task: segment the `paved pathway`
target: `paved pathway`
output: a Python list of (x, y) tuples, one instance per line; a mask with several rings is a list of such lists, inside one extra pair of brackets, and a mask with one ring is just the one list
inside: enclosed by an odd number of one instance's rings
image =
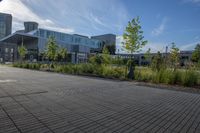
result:
[(74, 133), (84, 132), (93, 133), (97, 132), (102, 133), (118, 132), (122, 133), (147, 132), (158, 133), (167, 132), (195, 132), (200, 133), (200, 95), (195, 94), (159, 89), (137, 86), (129, 82), (123, 82), (99, 79), (65, 75), (12, 68), (0, 66), (0, 133), (18, 132), (29, 133), (29, 132), (38, 133), (52, 132), (57, 133), (69, 132)]

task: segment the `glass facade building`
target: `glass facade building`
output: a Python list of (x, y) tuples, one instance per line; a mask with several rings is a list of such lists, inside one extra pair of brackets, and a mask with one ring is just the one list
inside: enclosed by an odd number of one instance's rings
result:
[[(43, 29), (39, 28), (39, 29), (29, 32), (28, 34), (38, 37), (38, 45), (39, 51), (43, 51), (45, 48), (49, 37), (55, 37), (55, 39), (57, 43), (59, 46), (67, 48), (69, 52), (78, 52), (89, 53), (91, 48), (95, 49), (100, 47), (101, 43), (102, 42), (96, 39), (92, 39), (88, 37), (75, 34), (68, 34), (60, 32), (53, 31), (45, 29)], [(80, 50), (76, 50), (77, 48), (77, 46), (79, 46), (78, 49)]]
[(9, 14), (0, 13), (0, 39), (1, 39), (11, 34), (12, 30), (12, 16)]

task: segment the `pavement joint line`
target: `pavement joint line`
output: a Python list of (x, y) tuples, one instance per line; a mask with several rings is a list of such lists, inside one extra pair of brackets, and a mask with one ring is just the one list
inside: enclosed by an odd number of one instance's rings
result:
[(26, 93), (19, 94), (17, 95), (13, 95), (1, 96), (0, 98), (3, 98), (12, 97), (10, 96), (15, 97), (27, 95), (35, 95), (44, 93), (48, 93), (48, 91), (40, 91), (40, 92)]
[[(174, 115), (177, 116), (177, 114), (179, 114), (177, 118), (176, 118), (174, 122), (178, 120), (182, 115), (183, 113), (184, 115), (186, 111), (190, 109), (190, 107), (195, 106), (192, 104), (190, 104), (188, 108), (188, 106), (184, 108), (182, 112), (180, 112), (182, 113), (178, 112)], [(170, 126), (171, 126), (175, 123), (171, 123), (166, 129), (166, 130), (170, 128)], [(194, 101), (196, 101), (195, 98)], [(176, 125), (175, 129), (177, 127)], [(180, 121), (180, 123), (181, 123), (181, 122)], [(172, 129), (171, 128), (171, 130), (172, 130)]]
[[(178, 97), (173, 97), (175, 98), (171, 100), (173, 104), (173, 100)], [(172, 111), (171, 114), (172, 114), (177, 111)], [(151, 131), (155, 126), (150, 129)], [(161, 130), (159, 129), (163, 127), (161, 127), (157, 130)], [(174, 103), (175, 106), (177, 103)], [(184, 101), (181, 102), (184, 103)], [(155, 121), (158, 119), (154, 120)], [(147, 128), (150, 126), (146, 127)], [(170, 110), (169, 108), (168, 110)], [(183, 108), (184, 108), (184, 107), (183, 106)], [(167, 114), (168, 114), (168, 113), (167, 112)], [(166, 115), (166, 117), (167, 117), (167, 116)], [(153, 122), (152, 121), (152, 123), (153, 123)], [(166, 121), (166, 123), (167, 123), (167, 122)]]
[[(197, 93), (186, 93), (182, 91), (172, 91), (169, 89), (164, 89), (153, 87), (138, 86), (129, 82), (116, 82), (104, 80), (87, 78), (84, 77), (46, 73), (28, 71), (12, 68), (0, 68), (1, 70), (7, 72), (0, 75), (0, 79), (16, 79), (21, 82), (9, 83), (0, 83), (0, 118), (2, 118), (0, 121), (1, 132), (13, 131), (20, 132), (13, 123), (14, 122), (22, 132), (27, 132), (32, 130), (34, 132), (42, 132), (46, 131), (53, 132), (117, 132), (160, 132), (158, 133), (167, 132), (200, 132), (200, 95)], [(48, 91), (45, 93), (38, 93), (43, 91)], [(13, 122), (9, 119), (12, 118)]]
[(12, 96), (3, 89), (2, 90), (9, 96), (17, 103), (29, 113), (37, 120), (48, 129), (53, 133), (55, 132), (52, 130), (44, 123), (39, 119), (31, 112), (26, 108)]
[(0, 106), (4, 112), (5, 112), (7, 116), (12, 122), (16, 129), (21, 133), (22, 133), (21, 129), (16, 125), (14, 121), (7, 112), (2, 106), (1, 104)]
[[(109, 127), (102, 124), (89, 118), (84, 116), (85, 115), (79, 114), (81, 113), (74, 112), (76, 114), (82, 117), (94, 122), (102, 126), (107, 128), (107, 129), (112, 131), (112, 129), (109, 128)], [(67, 109), (73, 112), (74, 111), (72, 109), (68, 108), (65, 106), (61, 104), (56, 102), (57, 104), (65, 108), (66, 109)], [(46, 98), (52, 101), (53, 103), (54, 101), (52, 99), (48, 98)], [(115, 133), (117, 131), (113, 131)], [(45, 96), (44, 95), (44, 97), (45, 97)]]
[[(55, 113), (50, 109), (46, 107), (44, 108), (46, 109), (55, 115), (62, 120), (67, 120), (61, 117)], [(41, 104), (33, 99), (32, 99), (26, 95), (25, 95), (27, 98), (32, 100), (36, 102), (36, 103), (41, 105)], [(68, 120), (67, 123), (71, 124), (73, 126), (75, 125), (70, 122)], [(82, 129), (78, 128), (79, 130), (84, 132)]]

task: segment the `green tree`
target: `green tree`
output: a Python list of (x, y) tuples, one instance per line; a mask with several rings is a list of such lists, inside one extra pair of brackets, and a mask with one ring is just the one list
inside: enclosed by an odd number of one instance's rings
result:
[(66, 60), (67, 56), (67, 49), (65, 48), (60, 48), (58, 51), (59, 57), (60, 57), (62, 61)]
[(131, 21), (128, 22), (128, 27), (127, 25), (124, 35), (123, 33), (123, 38), (125, 42), (123, 42), (123, 48), (129, 52), (129, 53), (133, 54), (135, 52), (139, 52), (141, 48), (147, 44), (147, 42), (148, 41), (144, 40), (143, 31), (141, 29), (139, 18), (138, 16), (137, 18), (135, 18)]
[(200, 44), (197, 44), (194, 51), (192, 55), (192, 61), (198, 63), (196, 62), (200, 62)]
[(152, 70), (155, 70), (160, 71), (163, 66), (163, 59), (161, 53), (158, 51), (156, 55), (153, 57), (151, 65)]
[(18, 47), (18, 51), (21, 61), (23, 61), (25, 57), (25, 56), (27, 53), (27, 48), (26, 50), (25, 46), (22, 45)]
[(57, 52), (59, 47), (58, 46), (56, 43), (55, 38), (54, 37), (50, 37), (48, 40), (47, 45), (46, 55), (49, 60), (52, 61), (56, 61), (58, 56)]
[(176, 69), (179, 64), (180, 61), (179, 54), (180, 51), (179, 48), (176, 47), (175, 43), (172, 43), (172, 45), (170, 53), (170, 60), (172, 67)]
[(102, 57), (103, 61), (102, 60), (103, 64), (108, 65), (106, 64), (110, 64), (111, 60), (110, 53), (108, 49), (104, 46), (102, 53)]
[(98, 53), (97, 55), (92, 56), (89, 58), (89, 62), (93, 64), (101, 65), (103, 63), (102, 60), (103, 60), (102, 57), (102, 55), (101, 57)]
[[(146, 42), (148, 41), (144, 40), (143, 31), (142, 32), (141, 27), (139, 17), (132, 19), (132, 21), (129, 21), (127, 26), (123, 35), (124, 42), (123, 43), (123, 48), (128, 52), (132, 54), (135, 52), (139, 52), (143, 46), (144, 46), (148, 43)], [(134, 59), (131, 60), (133, 61), (128, 61), (130, 62), (126, 65), (131, 64), (129, 67), (129, 71), (128, 78), (133, 79), (134, 79), (134, 74), (135, 66)]]

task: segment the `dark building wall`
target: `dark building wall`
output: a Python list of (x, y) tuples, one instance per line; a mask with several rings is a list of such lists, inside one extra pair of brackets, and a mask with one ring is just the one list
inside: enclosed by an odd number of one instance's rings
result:
[(24, 22), (24, 26), (25, 28), (24, 32), (27, 33), (34, 30), (38, 29), (38, 23), (34, 22)]
[[(112, 54), (115, 54), (116, 46), (116, 35), (112, 34), (104, 34), (106, 35), (93, 36), (90, 38), (102, 41), (102, 43), (100, 49), (96, 50), (102, 51), (103, 47), (105, 46), (110, 50), (108, 51)], [(95, 52), (95, 49), (94, 50)]]
[(116, 45), (116, 35), (112, 34), (104, 34), (106, 35), (93, 36), (90, 38), (95, 39), (96, 39), (104, 42), (106, 46), (107, 45)]
[(10, 43), (0, 42), (0, 62), (12, 62), (17, 60), (17, 45), (15, 44)]
[(0, 13), (0, 39), (1, 39), (11, 34), (12, 30), (12, 15), (8, 14)]

